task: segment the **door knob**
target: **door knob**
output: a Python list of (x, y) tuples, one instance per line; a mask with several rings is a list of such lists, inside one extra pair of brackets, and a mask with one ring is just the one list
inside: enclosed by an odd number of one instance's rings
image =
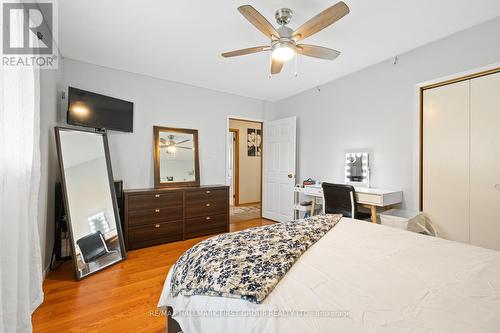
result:
[(288, 178), (291, 178), (289, 179), (293, 178), (293, 174), (288, 174)]
[(500, 184), (495, 184), (494, 187), (495, 189), (500, 190)]

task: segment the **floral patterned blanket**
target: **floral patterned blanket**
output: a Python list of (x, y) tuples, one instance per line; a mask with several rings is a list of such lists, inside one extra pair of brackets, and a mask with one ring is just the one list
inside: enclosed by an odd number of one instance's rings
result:
[(281, 279), (303, 253), (337, 224), (342, 215), (321, 215), (306, 219), (253, 228), (237, 232), (222, 234), (200, 242), (182, 255), (174, 266), (171, 281), (171, 295), (176, 297), (179, 293), (187, 296), (194, 295), (221, 296), (225, 297), (240, 298), (255, 303), (261, 303), (273, 289)]

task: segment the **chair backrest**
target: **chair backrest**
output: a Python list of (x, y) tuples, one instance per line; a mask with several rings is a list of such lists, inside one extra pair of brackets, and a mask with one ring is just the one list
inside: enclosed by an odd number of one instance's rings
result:
[(322, 183), (322, 185), (324, 196), (324, 210), (326, 214), (341, 214), (345, 217), (356, 218), (357, 212), (355, 201), (355, 190), (353, 186), (349, 185), (342, 184)]
[(83, 260), (87, 263), (94, 260), (103, 255), (107, 253), (107, 248), (101, 233), (99, 230), (95, 233), (89, 234), (77, 240), (76, 242), (82, 254)]

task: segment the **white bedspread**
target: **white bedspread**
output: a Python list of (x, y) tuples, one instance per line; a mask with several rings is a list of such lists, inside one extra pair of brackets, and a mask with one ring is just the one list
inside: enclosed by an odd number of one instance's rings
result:
[[(158, 307), (172, 306), (175, 311), (188, 311), (185, 316), (175, 317), (185, 333), (260, 332), (457, 332), (500, 332), (500, 252), (416, 234), (393, 228), (344, 218), (300, 258), (262, 304), (254, 304), (239, 299), (203, 296), (179, 296), (172, 298), (169, 294), (170, 271), (167, 277)], [(221, 312), (230, 317), (220, 317)], [(239, 312), (247, 316), (235, 316)]]

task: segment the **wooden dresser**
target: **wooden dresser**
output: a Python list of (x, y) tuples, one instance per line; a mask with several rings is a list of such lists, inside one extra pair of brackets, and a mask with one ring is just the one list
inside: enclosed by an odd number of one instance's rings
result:
[(212, 234), (229, 232), (229, 186), (201, 186), (197, 187), (155, 189), (124, 190), (124, 230), (126, 246), (128, 250)]

